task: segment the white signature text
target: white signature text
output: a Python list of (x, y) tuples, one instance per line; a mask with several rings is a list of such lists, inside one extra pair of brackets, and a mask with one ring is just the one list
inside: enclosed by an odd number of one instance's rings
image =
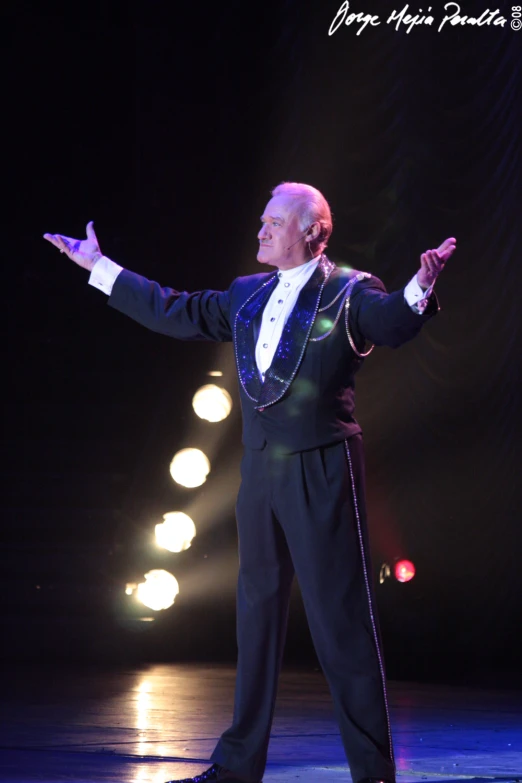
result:
[[(447, 23), (452, 26), (504, 26), (507, 21), (500, 13), (499, 9), (494, 10), (486, 9), (480, 16), (476, 17), (461, 14), (461, 6), (456, 2), (448, 2), (443, 6), (445, 14), (438, 25), (437, 32), (441, 31)], [(360, 35), (367, 26), (374, 27), (381, 25), (380, 15), (365, 13), (349, 13), (349, 0), (344, 0), (338, 10), (330, 26), (328, 34), (333, 35), (341, 25), (358, 27), (356, 35)], [(385, 21), (386, 24), (395, 26), (395, 30), (405, 29), (408, 34), (416, 25), (432, 26), (436, 19), (430, 14), (432, 6), (428, 7), (428, 13), (423, 13), (421, 8), (417, 14), (409, 13), (409, 4), (407, 4), (399, 11), (393, 11)]]

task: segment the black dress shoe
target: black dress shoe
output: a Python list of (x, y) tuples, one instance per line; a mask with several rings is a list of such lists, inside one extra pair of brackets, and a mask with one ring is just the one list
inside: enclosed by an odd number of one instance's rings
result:
[(201, 774), (194, 777), (177, 780), (167, 781), (167, 783), (246, 783), (245, 780), (234, 776), (234, 773), (217, 764), (213, 764), (212, 766)]

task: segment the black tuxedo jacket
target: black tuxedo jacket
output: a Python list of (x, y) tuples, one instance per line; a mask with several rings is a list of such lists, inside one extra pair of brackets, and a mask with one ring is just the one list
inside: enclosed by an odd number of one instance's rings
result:
[(364, 360), (361, 355), (367, 342), (397, 347), (417, 334), (425, 322), (438, 311), (437, 299), (433, 295), (423, 315), (416, 314), (405, 301), (403, 290), (387, 294), (381, 280), (368, 274), (339, 268), (323, 256), (316, 270), (302, 290), (286, 324), (272, 363), (261, 383), (255, 360), (255, 347), (263, 309), (278, 281), (277, 272), (252, 275), (235, 279), (227, 291), (177, 292), (125, 270), (117, 277), (108, 304), (153, 330), (180, 339), (191, 340), (232, 341), (234, 345), (243, 417), (243, 444), (250, 448), (261, 449), (267, 442), (288, 453), (306, 450), (335, 443), (361, 431), (354, 417), (354, 377)]

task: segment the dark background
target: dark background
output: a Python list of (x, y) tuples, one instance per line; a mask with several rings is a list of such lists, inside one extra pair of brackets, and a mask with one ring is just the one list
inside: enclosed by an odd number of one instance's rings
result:
[[(438, 27), (444, 3), (433, 2), (434, 26), (397, 31), (384, 21), (401, 2), (352, 3), (352, 11), (379, 13), (382, 23), (359, 34), (353, 25), (327, 35), (340, 0), (174, 4), (146, 2), (4, 3), (3, 125), (4, 237), (3, 282), (7, 356), (3, 385), (4, 445), (0, 576), (4, 660), (92, 661), (234, 659), (234, 589), (237, 563), (234, 512), (240, 454), (240, 424), (231, 345), (177, 343), (148, 332), (107, 307), (105, 295), (87, 285), (87, 275), (41, 239), (46, 230), (80, 238), (93, 218), (103, 252), (127, 267), (177, 289), (226, 288), (236, 275), (256, 271), (256, 232), (270, 189), (283, 180), (307, 181), (325, 192), (336, 220), (329, 257), (378, 275), (390, 290), (402, 287), (416, 271), (420, 253), (455, 235), (459, 247), (436, 287), (442, 310), (415, 341), (398, 350), (378, 349), (358, 378), (358, 416), (365, 433), (374, 568), (407, 556), (416, 563), (417, 577), (405, 586), (389, 580), (377, 587), (389, 675), (393, 677), (499, 680), (522, 673), (519, 643), (522, 581), (520, 357), (521, 223), (520, 160), (522, 33), (510, 29), (511, 4), (497, 6), (508, 19), (506, 27)], [(123, 588), (155, 566), (175, 573), (182, 589), (174, 607), (145, 624), (132, 612)], [(218, 368), (236, 404), (231, 420), (214, 426), (198, 421), (190, 408), (193, 392)], [(172, 509), (191, 513), (199, 532), (189, 551), (176, 556), (154, 548), (153, 525)], [(212, 459), (212, 473), (203, 488), (188, 490), (175, 486), (167, 469), (174, 452), (187, 445), (203, 447)], [(296, 590), (287, 650), (288, 660), (313, 663), (313, 651)], [(466, 13), (480, 15), (487, 3), (466, 2)]]

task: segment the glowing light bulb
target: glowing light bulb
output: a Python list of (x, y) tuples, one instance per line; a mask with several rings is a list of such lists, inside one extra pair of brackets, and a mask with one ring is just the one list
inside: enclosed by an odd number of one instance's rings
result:
[(189, 548), (192, 540), (196, 534), (196, 528), (192, 519), (187, 515), (181, 512), (169, 512), (163, 515), (164, 522), (160, 523), (155, 526), (155, 534), (157, 545), (172, 552), (181, 552)]
[(179, 593), (179, 584), (173, 575), (166, 571), (161, 569), (155, 569), (145, 574), (145, 582), (139, 583), (136, 591), (137, 599), (146, 606), (157, 611), (166, 609), (173, 605), (176, 597)]
[(228, 417), (232, 408), (232, 400), (229, 393), (224, 389), (214, 384), (207, 384), (198, 389), (195, 394), (192, 401), (193, 408), (196, 414), (201, 418), (211, 422), (218, 422), (223, 420)]
[(170, 464), (170, 472), (173, 479), (182, 486), (192, 488), (200, 486), (206, 481), (207, 476), (210, 471), (210, 463), (207, 457), (201, 450), (192, 448), (186, 448), (176, 453)]
[(408, 560), (400, 560), (395, 564), (394, 571), (396, 579), (400, 582), (407, 582), (414, 578), (416, 572), (414, 564)]

